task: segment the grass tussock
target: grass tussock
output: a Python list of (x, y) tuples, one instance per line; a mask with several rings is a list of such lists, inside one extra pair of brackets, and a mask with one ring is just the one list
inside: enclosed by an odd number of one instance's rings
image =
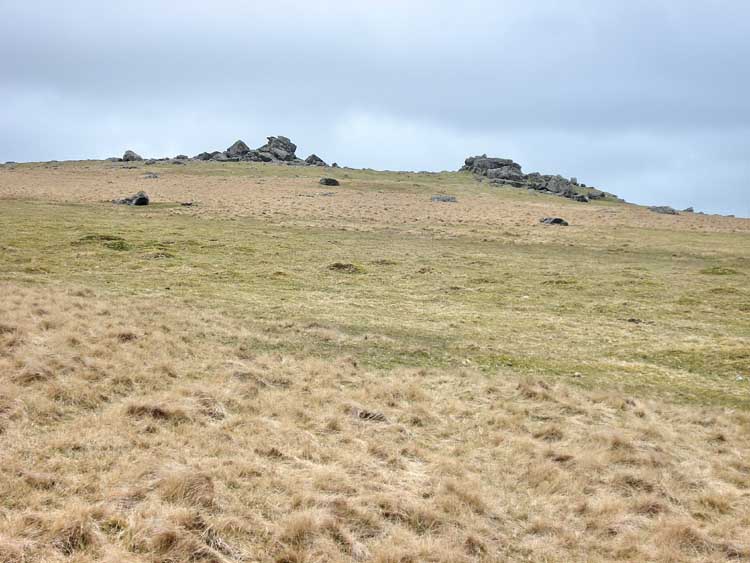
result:
[[(137, 561), (264, 561), (449, 561), (550, 559), (721, 561), (746, 557), (750, 543), (745, 524), (750, 516), (745, 498), (750, 482), (748, 433), (750, 417), (732, 409), (675, 405), (604, 389), (585, 389), (545, 377), (488, 376), (476, 368), (373, 371), (347, 356), (329, 359), (258, 353), (250, 360), (225, 335), (243, 329), (217, 317), (213, 325), (228, 331), (209, 336), (199, 324), (182, 331), (163, 331), (181, 311), (153, 302), (144, 307), (86, 296), (88, 308), (76, 309), (77, 296), (57, 293), (48, 310), (81, 311), (80, 322), (93, 330), (77, 333), (80, 349), (108, 351), (87, 361), (68, 349), (64, 323), (53, 329), (28, 324), (22, 328), (31, 341), (48, 337), (46, 356), (59, 375), (27, 385), (11, 376), (28, 368), (13, 356), (4, 360), (12, 371), (3, 388), (0, 416), (5, 428), (4, 455), (14, 463), (3, 470), (0, 486), (5, 503), (0, 553), (9, 561), (100, 560), (111, 557)], [(90, 403), (73, 402), (56, 388), (61, 383), (100, 398)], [(40, 296), (35, 290), (13, 287), (20, 309)], [(139, 326), (136, 341), (117, 339), (117, 326)], [(200, 380), (188, 377), (192, 353), (203, 360)], [(66, 499), (58, 511), (43, 510), (53, 499)], [(148, 351), (135, 359), (129, 349), (135, 344)]]

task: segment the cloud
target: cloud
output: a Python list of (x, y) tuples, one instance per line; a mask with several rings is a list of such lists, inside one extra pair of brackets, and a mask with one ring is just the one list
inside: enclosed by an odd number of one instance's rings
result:
[(156, 155), (224, 148), (240, 136), (253, 146), (275, 133), (290, 136), (303, 149), (346, 164), (391, 169), (456, 169), (467, 154), (484, 152), (515, 158), (527, 169), (574, 175), (635, 201), (694, 205), (707, 210), (748, 214), (748, 155), (750, 151), (750, 72), (750, 4), (736, 0), (674, 2), (663, 0), (538, 2), (471, 0), (462, 3), (434, 1), (357, 1), (207, 3), (134, 0), (124, 3), (30, 1), (22, 3), (0, 0), (0, 51), (4, 54), (0, 85), (0, 159), (31, 160), (110, 156), (128, 147)]

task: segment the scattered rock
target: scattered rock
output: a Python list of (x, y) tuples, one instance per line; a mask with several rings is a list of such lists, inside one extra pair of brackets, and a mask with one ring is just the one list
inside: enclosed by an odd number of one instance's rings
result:
[(319, 180), (320, 185), (333, 186), (339, 186), (340, 184), (338, 180), (334, 178), (326, 177), (324, 177)]
[(305, 163), (312, 166), (327, 166), (327, 164), (319, 157), (315, 154), (312, 154), (305, 159)]
[(648, 208), (652, 212), (660, 214), (676, 215), (680, 214), (676, 210), (671, 207), (667, 206), (652, 206)]
[(183, 155), (181, 154), (174, 157), (174, 160), (187, 160), (190, 158), (186, 155)]
[(149, 159), (144, 162), (144, 165), (149, 166), (156, 164), (157, 161), (153, 159)]
[(195, 204), (191, 201), (189, 202), (181, 202), (180, 205), (184, 207), (191, 207)]
[(694, 208), (692, 206), (684, 209), (683, 212), (688, 213), (694, 213)]
[(210, 152), (203, 152), (195, 156), (194, 159), (197, 160), (206, 161), (211, 160), (214, 155), (219, 154), (218, 150), (213, 152), (209, 153)]
[(355, 418), (366, 421), (373, 422), (388, 422), (387, 417), (382, 413), (377, 411), (373, 411), (356, 406), (353, 405), (349, 408), (350, 412)]
[(118, 204), (125, 205), (142, 206), (149, 205), (149, 197), (145, 192), (141, 191), (135, 195), (117, 200), (113, 200), (113, 203)]
[(558, 217), (548, 217), (540, 219), (540, 223), (550, 225), (554, 225), (567, 226), (570, 224), (565, 220)]
[(171, 161), (171, 164), (176, 165), (186, 165), (186, 163), (184, 161), (180, 160), (175, 160)]
[(445, 195), (434, 195), (430, 198), (432, 202), (438, 202), (455, 203), (457, 202), (457, 198), (455, 196)]
[(145, 179), (157, 179), (159, 178), (159, 174), (151, 172), (148, 172), (143, 175), (144, 180)]
[[(106, 159), (106, 161), (111, 162), (122, 162), (123, 159), (118, 157), (110, 157)], [(7, 162), (6, 164), (8, 164)]]
[(141, 161), (144, 159), (139, 155), (131, 150), (126, 150), (122, 158), (122, 161), (126, 162), (137, 161)]
[(339, 168), (339, 165), (335, 162), (333, 163), (332, 163), (331, 167), (334, 168)]

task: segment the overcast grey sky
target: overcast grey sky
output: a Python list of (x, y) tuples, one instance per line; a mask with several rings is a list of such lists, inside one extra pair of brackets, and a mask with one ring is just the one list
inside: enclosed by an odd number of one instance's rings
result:
[(121, 154), (127, 147), (150, 157), (224, 149), (238, 138), (259, 147), (268, 135), (286, 135), (298, 144), (301, 157), (314, 151), (328, 161), (355, 167), (414, 170), (457, 169), (467, 155), (484, 153), (516, 159), (525, 170), (573, 176), (638, 203), (693, 206), (704, 211), (750, 215), (750, 3), (746, 0), (503, 0), (423, 1), (416, 0), (246, 1), (22, 1), (0, 0), (0, 162), (100, 158)]

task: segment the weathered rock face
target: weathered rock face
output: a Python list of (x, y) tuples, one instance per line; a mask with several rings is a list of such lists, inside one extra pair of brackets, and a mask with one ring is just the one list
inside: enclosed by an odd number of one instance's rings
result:
[(305, 163), (312, 166), (327, 166), (327, 164), (319, 157), (315, 154), (312, 154), (305, 159)]
[(468, 157), (460, 171), (470, 171), (481, 180), (485, 180), (494, 185), (508, 185), (520, 188), (525, 188), (557, 195), (581, 202), (587, 202), (591, 199), (602, 199), (607, 196), (601, 191), (594, 189), (583, 189), (576, 178), (567, 179), (559, 175), (545, 175), (538, 173), (523, 174), (521, 165), (509, 159), (489, 157), (486, 155)]
[(122, 161), (127, 162), (135, 161), (139, 161), (143, 160), (143, 158), (132, 150), (126, 150), (122, 158)]

